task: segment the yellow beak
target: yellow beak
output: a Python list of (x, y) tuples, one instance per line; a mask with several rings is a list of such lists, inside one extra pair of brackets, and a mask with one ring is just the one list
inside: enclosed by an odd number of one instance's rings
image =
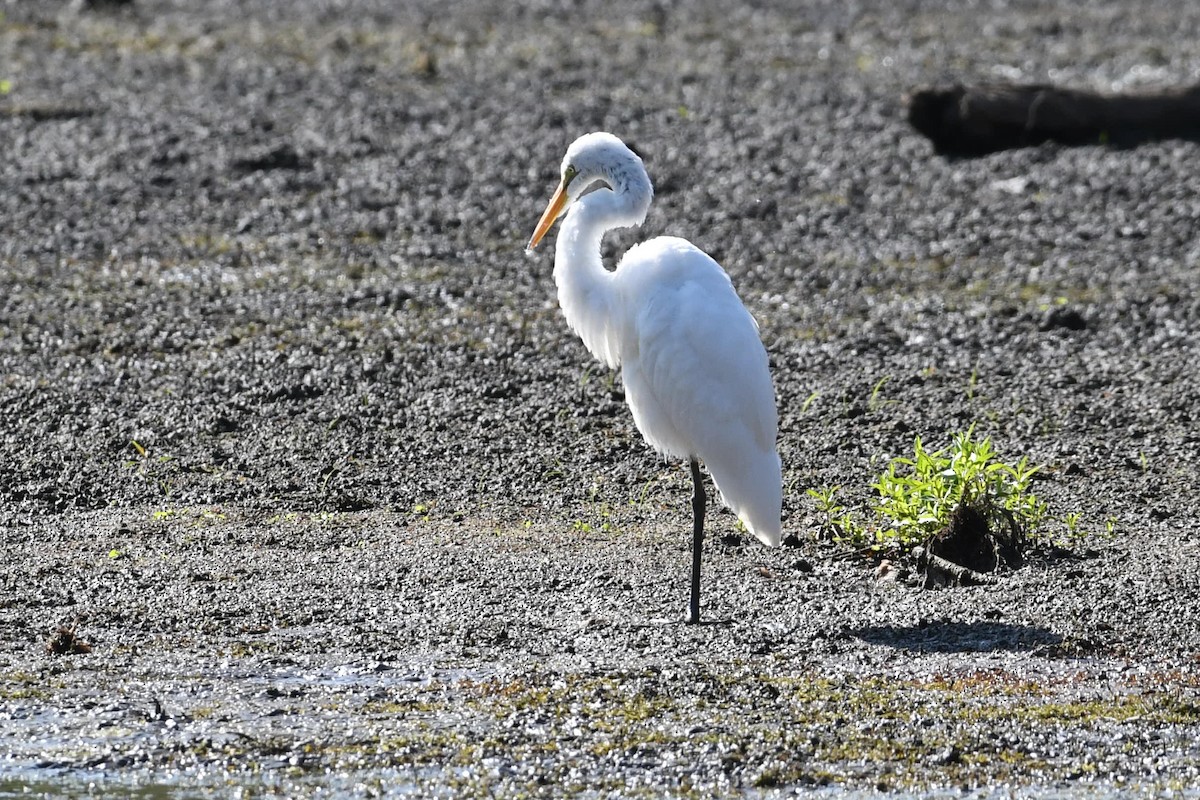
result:
[(534, 249), (556, 221), (565, 211), (570, 199), (564, 183), (560, 183), (556, 191), (545, 210), (527, 246), (527, 252)]

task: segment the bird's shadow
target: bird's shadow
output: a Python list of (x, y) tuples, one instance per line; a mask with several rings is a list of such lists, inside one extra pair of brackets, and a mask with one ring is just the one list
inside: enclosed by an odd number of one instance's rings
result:
[(850, 631), (850, 634), (867, 642), (916, 653), (975, 652), (1026, 652), (1063, 644), (1062, 636), (1042, 627), (985, 621), (969, 622), (934, 620), (903, 627), (889, 626), (869, 626)]

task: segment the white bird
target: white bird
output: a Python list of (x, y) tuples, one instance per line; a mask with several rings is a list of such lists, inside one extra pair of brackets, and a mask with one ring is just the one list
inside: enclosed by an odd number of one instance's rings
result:
[(683, 238), (658, 237), (629, 248), (613, 272), (603, 267), (600, 242), (607, 230), (642, 225), (652, 200), (652, 185), (640, 158), (611, 133), (597, 132), (582, 136), (569, 146), (561, 167), (561, 181), (529, 241), (527, 252), (535, 247), (564, 212), (566, 217), (557, 239), (553, 273), (564, 317), (592, 354), (613, 369), (620, 367), (635, 424), (648, 443), (662, 454), (689, 460), (693, 482), (693, 559), (688, 622), (700, 622), (700, 570), (706, 497), (698, 462), (704, 461), (725, 503), (734, 510), (747, 529), (769, 547), (780, 543), (782, 494), (781, 463), (776, 449), (777, 413), (767, 354), (760, 340), (757, 324), (740, 300), (726, 272), (712, 258)]

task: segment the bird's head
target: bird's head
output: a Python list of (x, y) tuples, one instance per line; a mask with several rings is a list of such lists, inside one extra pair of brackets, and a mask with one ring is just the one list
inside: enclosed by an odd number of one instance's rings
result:
[(571, 144), (562, 162), (560, 183), (544, 212), (527, 246), (527, 251), (535, 248), (557, 219), (567, 212), (570, 206), (598, 183), (619, 194), (636, 191), (640, 197), (644, 196), (644, 206), (648, 207), (652, 192), (642, 159), (615, 135), (605, 132), (593, 132), (580, 137)]

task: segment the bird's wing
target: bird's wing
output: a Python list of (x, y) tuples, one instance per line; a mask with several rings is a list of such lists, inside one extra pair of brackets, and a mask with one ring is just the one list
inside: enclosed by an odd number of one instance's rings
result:
[(689, 245), (689, 250), (672, 252), (668, 270), (641, 284), (637, 316), (633, 326), (637, 339), (636, 358), (626, 360), (626, 381), (630, 403), (640, 430), (653, 445), (678, 455), (693, 455), (703, 459), (726, 501), (758, 536), (769, 543), (777, 543), (781, 500), (779, 460), (775, 448), (777, 413), (767, 356), (753, 318), (740, 301), (724, 271), (711, 258)]
[(639, 361), (647, 384), (681, 433), (686, 433), (699, 447), (702, 429), (730, 425), (743, 427), (760, 449), (774, 449), (777, 426), (777, 416), (766, 351), (759, 337), (757, 324), (741, 302), (723, 270), (705, 255), (706, 265), (687, 278), (658, 286), (643, 298), (636, 325)]
[(733, 426), (744, 428), (759, 448), (774, 450), (777, 427), (777, 414), (767, 355), (759, 337), (758, 325), (742, 304), (726, 278), (720, 293), (706, 286), (688, 285), (681, 290), (679, 328), (683, 334), (683, 348), (690, 350), (691, 358), (688, 373), (672, 370), (672, 380), (679, 385), (690, 385), (688, 392), (694, 399), (690, 417), (704, 427)]

